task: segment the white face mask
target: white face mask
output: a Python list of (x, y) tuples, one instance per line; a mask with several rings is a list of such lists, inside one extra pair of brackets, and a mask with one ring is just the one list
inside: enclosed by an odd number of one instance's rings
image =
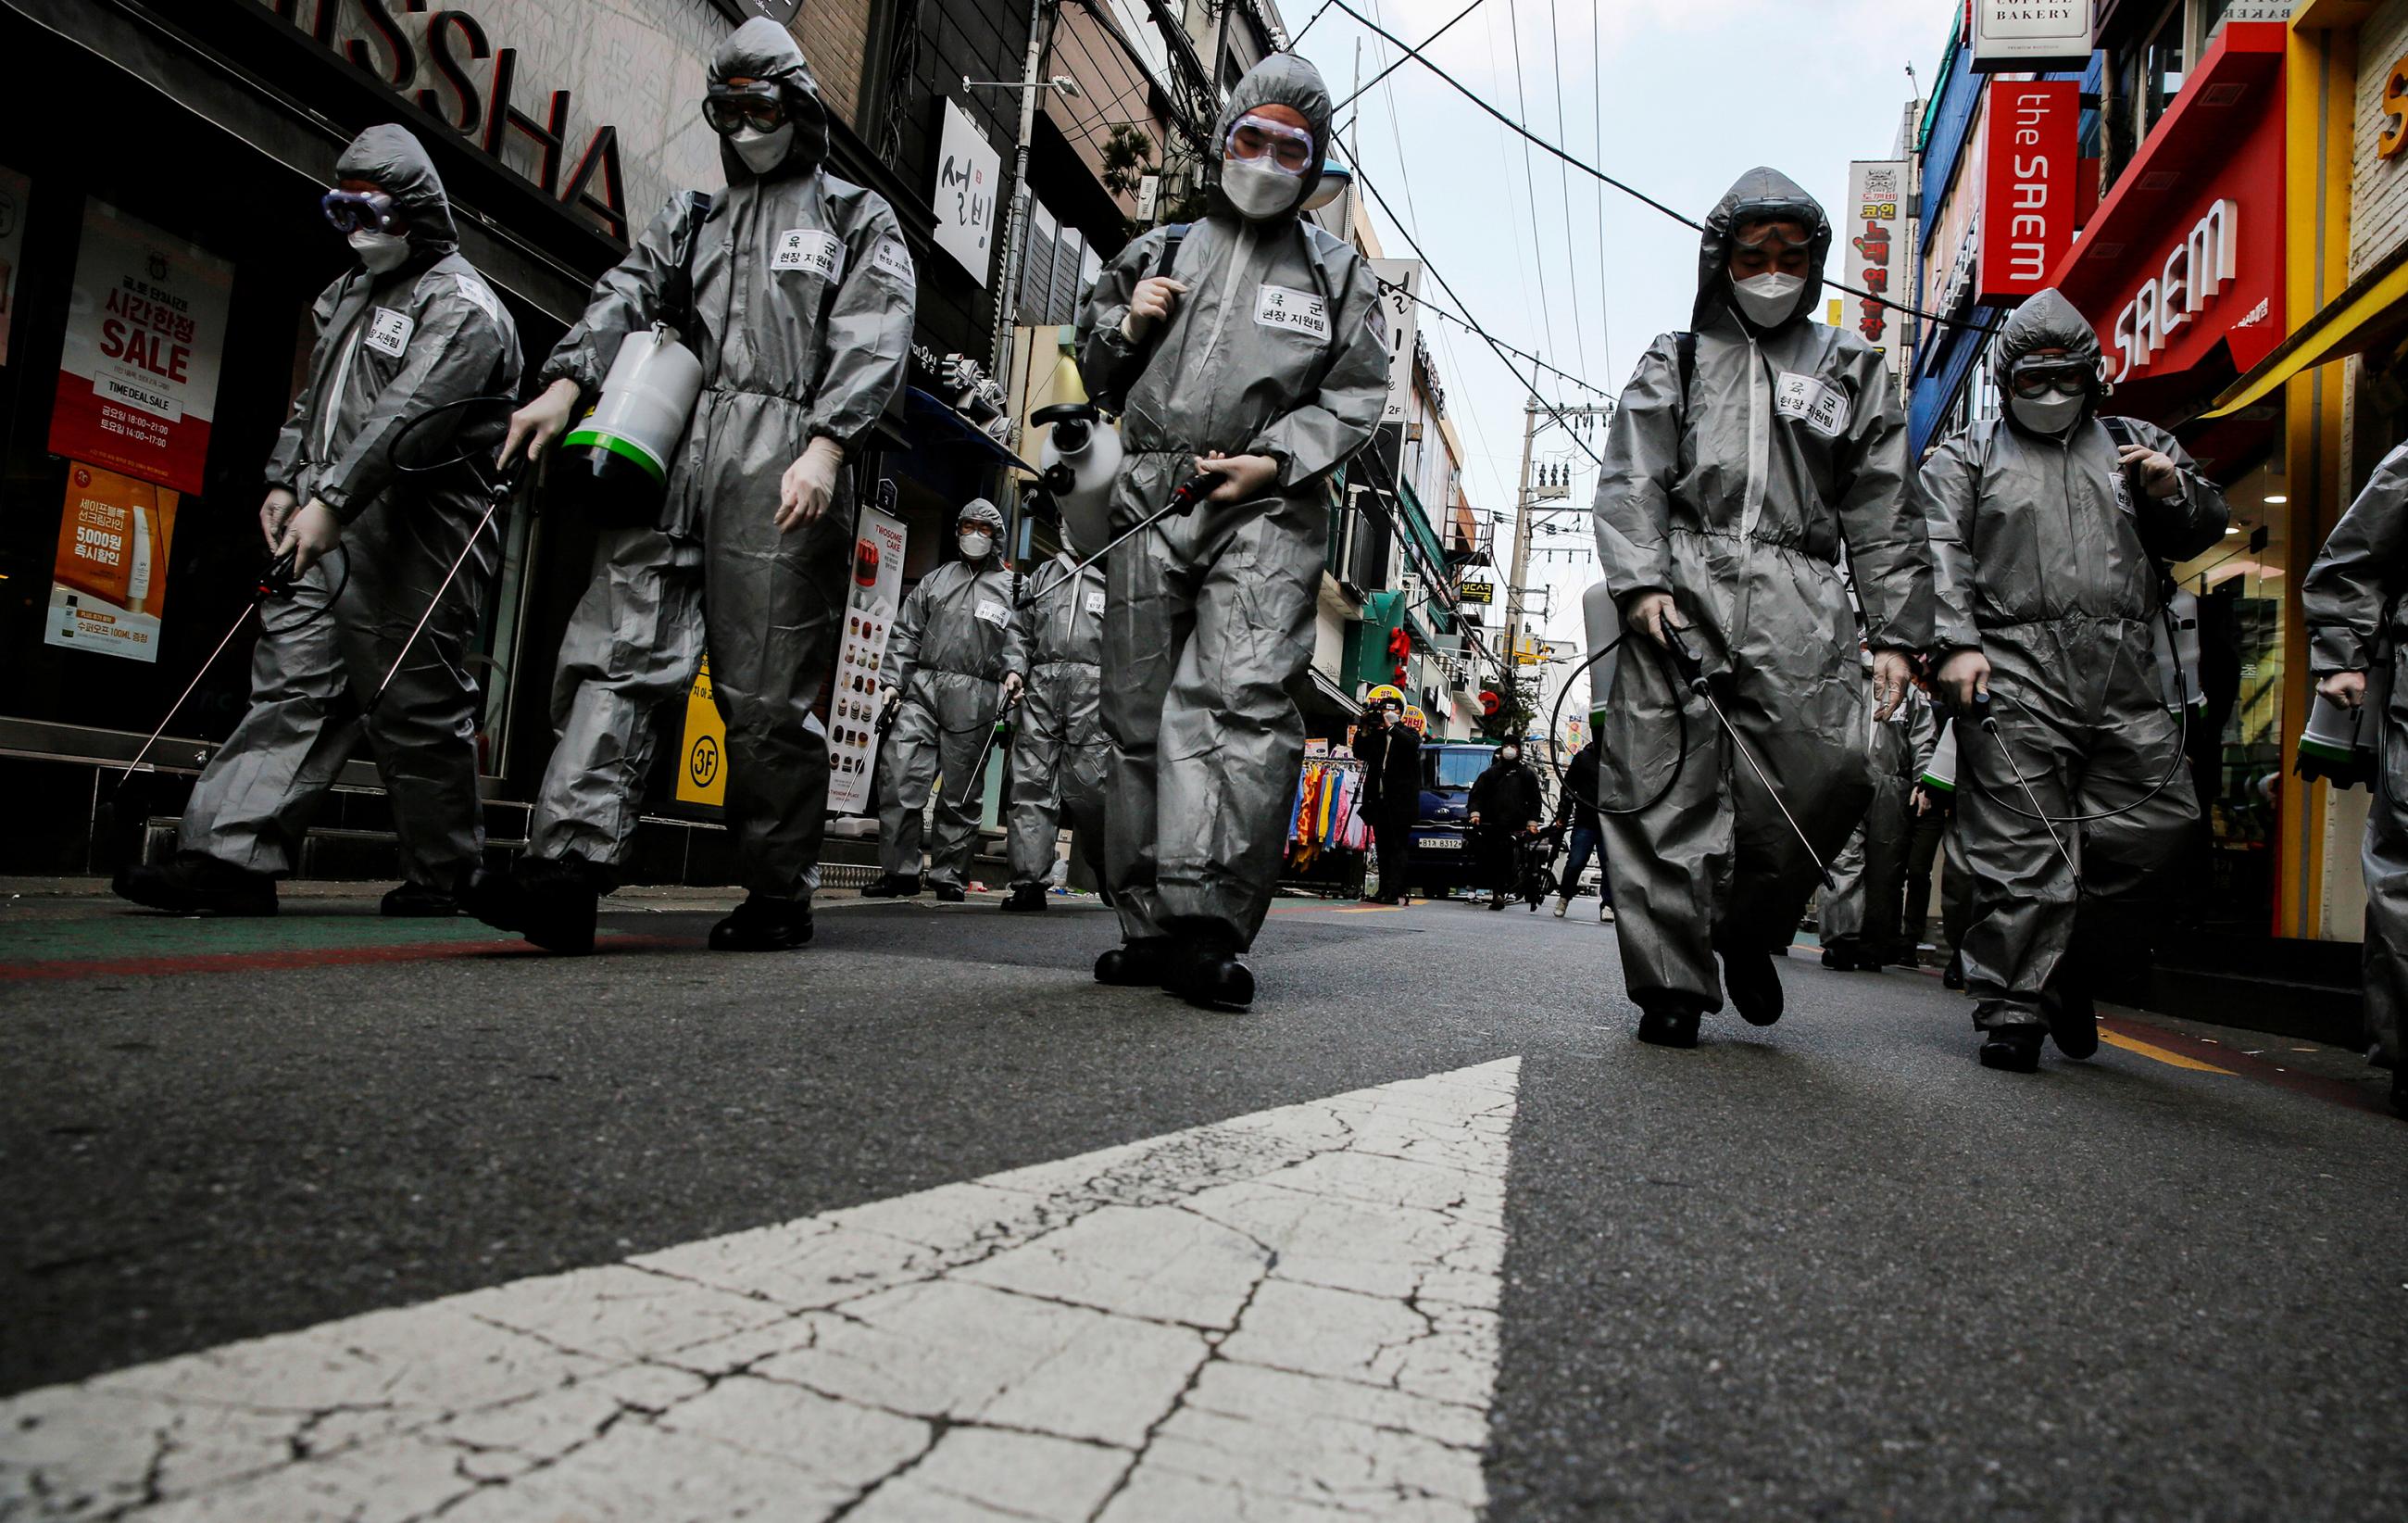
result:
[(1508, 765), (1518, 762), (1520, 754), (1519, 750), (1512, 747), (1507, 747), (1500, 750), (1498, 754), (1499, 760)]
[(1806, 283), (1802, 277), (1774, 272), (1732, 281), (1739, 306), (1747, 318), (1760, 327), (1776, 327), (1796, 314), (1799, 295)]
[(2043, 435), (2059, 435), (2076, 420), (2086, 400), (2086, 393), (2076, 392), (2071, 395), (2053, 390), (2043, 396), (2036, 398), (2012, 397), (2011, 404), (2017, 421), (2027, 428)]
[(789, 122), (776, 129), (766, 132), (747, 126), (728, 136), (727, 140), (744, 164), (755, 174), (764, 174), (779, 166), (786, 157), (795, 136), (795, 123)]
[(982, 559), (988, 555), (994, 545), (993, 535), (983, 532), (968, 532), (960, 535), (958, 542), (961, 551), (965, 557), (974, 560)]
[(1267, 220), (1292, 210), (1302, 192), (1302, 177), (1286, 174), (1267, 164), (1228, 159), (1225, 160), (1222, 170), (1222, 189), (1239, 212), (1252, 220)]
[(367, 270), (376, 273), (383, 273), (397, 267), (407, 258), (408, 248), (407, 236), (362, 229), (349, 234), (348, 242)]

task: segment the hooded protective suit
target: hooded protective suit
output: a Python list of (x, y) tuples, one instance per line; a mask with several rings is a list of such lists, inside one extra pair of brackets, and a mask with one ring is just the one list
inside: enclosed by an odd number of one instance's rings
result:
[(1037, 592), (1016, 620), (1004, 657), (1005, 671), (1020, 675), (1025, 685), (1012, 743), (1008, 847), (1014, 888), (1044, 884), (1054, 864), (1060, 818), (1067, 810), (1082, 848), (1100, 857), (1104, 822), (1104, 792), (1111, 748), (1101, 724), (1102, 620), (1107, 601), (1104, 574), (1094, 568), (1070, 575), (1074, 559), (1066, 553), (1033, 574)]
[[(459, 428), (483, 425), (469, 408), (400, 437), (420, 413), (464, 398), (515, 395), (523, 362), (514, 323), (501, 301), (458, 250), (441, 180), (416, 138), (397, 125), (364, 131), (337, 160), (337, 176), (380, 184), (408, 222), (408, 257), (383, 275), (354, 267), (322, 292), (311, 312), (318, 334), (306, 381), (266, 465), (267, 483), (324, 503), (346, 524), (341, 546), (299, 580), (294, 596), (263, 604), (250, 711), (204, 770), (182, 817), (179, 848), (278, 876), (294, 870), (308, 814), (365, 731), (391, 798), (406, 875), (414, 885), (455, 893), (481, 859), (483, 838), (477, 786), (478, 688), (468, 668), (469, 645), (499, 560), (499, 521), (469, 545), (490, 499), (470, 467), (407, 478), (395, 472), (397, 443), (408, 450), (402, 465), (460, 453)], [(461, 568), (365, 726), (353, 724), (466, 548)]]
[(625, 337), (663, 321), (678, 328), (703, 366), (703, 390), (668, 478), (666, 505), (656, 527), (606, 531), (596, 550), (592, 582), (571, 618), (558, 665), (552, 711), (559, 736), (530, 823), (530, 852), (614, 869), (632, 844), (654, 738), (653, 711), (688, 693), (708, 640), (714, 700), (728, 727), (727, 812), (744, 888), (779, 898), (807, 898), (816, 883), (829, 772), (825, 731), (811, 712), (834, 654), (855, 513), (849, 470), (839, 470), (835, 498), (817, 521), (784, 534), (775, 525), (782, 473), (819, 438), (849, 449), (882, 413), (904, 378), (916, 299), (913, 265), (891, 210), (879, 195), (825, 173), (826, 118), (802, 54), (782, 26), (756, 16), (723, 42), (709, 65), (713, 84), (743, 77), (777, 82), (796, 132), (782, 164), (757, 175), (723, 141), (727, 189), (703, 208), (678, 194), (596, 285), (583, 318), (557, 345), (539, 379), (573, 379), (592, 400)]
[(2393, 698), (2386, 712), (2361, 717), (2361, 726), (2380, 725), (2378, 765), (2361, 856), (2367, 901), (2363, 959), (2363, 1007), (2379, 1062), (2398, 1074), (2408, 1070), (2408, 714), (2401, 706), (2408, 690), (2400, 671), (2401, 653), (2408, 648), (2408, 620), (2399, 606), (2408, 585), (2408, 444), (2388, 453), (2329, 539), (2308, 573), (2302, 590), (2314, 676), (2388, 668)]
[[(894, 878), (921, 873), (923, 815), (935, 784), (939, 786), (927, 875), (939, 885), (964, 886), (977, 841), (982, 769), (981, 763), (1000, 711), (1000, 684), (1013, 624), (1014, 577), (996, 552), (978, 561), (950, 560), (924, 577), (903, 601), (890, 634), (887, 654), (896, 708), (880, 759), (879, 785), (882, 869)], [(984, 524), (999, 544), (1004, 527), (1001, 511), (985, 500), (973, 500), (955, 520)]]
[[(1997, 740), (1968, 725), (1959, 734), (1958, 829), (1973, 883), (1973, 915), (1962, 947), (1968, 992), (1979, 999), (1983, 1028), (2043, 1023), (2042, 1000), (2073, 934), (2077, 892), (2072, 875), (2014, 777), (2018, 767), (2048, 816), (2091, 814), (2130, 804), (2165, 778), (2181, 747), (2180, 726), (2164, 705), (2152, 638), (2163, 607), (2160, 569), (2218, 543), (2229, 514), (2224, 500), (2169, 434), (2138, 420), (2120, 420), (2134, 441), (2170, 455), (2182, 469), (2183, 490), (2171, 499), (2134, 495), (2108, 429), (2088, 406), (2062, 438), (2033, 434), (2008, 411), (1939, 445), (1923, 467), (1941, 610), (1938, 643), (1944, 649), (1978, 647), (1992, 665), (1992, 711), (2014, 764)], [(2199, 808), (2186, 769), (2147, 802), (2113, 819), (2057, 828), (2082, 865), (2083, 892), (2093, 900), (2137, 899), (2183, 850)], [(2042, 349), (2062, 349), (2073, 361), (2096, 363), (2100, 351), (2089, 322), (2054, 289), (2028, 297), (1995, 340), (1991, 365), (2003, 393), (2015, 362)]]
[(1872, 966), (1909, 960), (1899, 947), (1903, 920), (1909, 849), (1914, 818), (1910, 796), (1936, 746), (1939, 729), (1934, 709), (1918, 696), (1912, 696), (1887, 721), (1871, 721), (1869, 752), (1874, 795), (1864, 817), (1831, 867), (1837, 886), (1823, 893), (1817, 930), (1825, 949)]
[[(1864, 610), (1864, 640), (1874, 650), (1920, 651), (1932, 634), (1931, 576), (1898, 395), (1879, 355), (1855, 333), (1810, 323), (1833, 233), (1821, 207), (1786, 177), (1761, 167), (1744, 175), (1709, 216), (1701, 248), (1693, 372), (1684, 386), (1678, 336), (1660, 336), (1641, 361), (1609, 428), (1594, 505), (1604, 581), (1625, 614), (1642, 594), (1670, 592), (1723, 706), (1826, 861), (1842, 848), (1870, 800), (1857, 621), (1839, 563), (1844, 549)], [(1668, 797), (1643, 814), (1604, 816), (1623, 968), (1632, 996), (1713, 1013), (1723, 1004), (1711, 946), (1719, 941), (1753, 952), (1786, 946), (1820, 876), (1790, 827), (1702, 702), (1675, 688), (1655, 653), (1618, 662), (1602, 728), (1606, 800), (1623, 805), (1652, 797), (1680, 760), (1676, 703), (1685, 706), (1689, 755)], [(1791, 319), (1766, 331), (1734, 310), (1727, 266), (1735, 225), (1768, 216), (1800, 222), (1811, 230), (1810, 274)]]
[[(1268, 495), (1238, 504), (1204, 503), (1133, 541), (1111, 558), (1104, 635), (1104, 722), (1114, 746), (1107, 829), (1109, 879), (1125, 939), (1140, 942), (1173, 933), (1248, 947), (1267, 912), (1283, 853), (1283, 816), (1296, 786), (1304, 729), (1290, 686), (1309, 664), (1328, 517), (1324, 478), (1370, 438), (1386, 394), (1389, 348), (1375, 274), (1354, 250), (1289, 212), (1258, 223), (1240, 216), (1216, 190), (1211, 214), (1186, 230), (1172, 271), (1160, 268), (1167, 235), (1159, 228), (1135, 240), (1102, 270), (1078, 319), (1079, 363), (1091, 397), (1121, 417), (1126, 456), (1112, 501), (1116, 530), (1162, 507), (1207, 451), (1271, 455), (1281, 467)], [(1299, 185), (1309, 197), (1330, 137), (1331, 101), (1312, 64), (1284, 52), (1261, 62), (1235, 86), (1215, 141), (1248, 110), (1276, 103), (1305, 119), (1317, 151)], [(1136, 345), (1120, 329), (1138, 282), (1170, 273), (1189, 287), (1168, 318)]]

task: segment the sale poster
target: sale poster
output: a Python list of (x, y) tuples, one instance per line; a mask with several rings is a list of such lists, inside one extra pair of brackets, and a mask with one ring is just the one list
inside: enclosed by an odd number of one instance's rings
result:
[(861, 510), (829, 716), (831, 775), (828, 807), (831, 813), (860, 814), (869, 812), (880, 715), (887, 696), (885, 658), (893, 620), (899, 610), (907, 530), (901, 519), (866, 503)]
[(233, 265), (95, 200), (87, 206), (72, 290), (60, 378), (48, 448), (52, 452), (189, 494), (200, 491), (224, 340)]
[(0, 366), (7, 363), (12, 321), (18, 294), (18, 273), (22, 265), (26, 208), (32, 183), (27, 177), (0, 165)]
[(101, 467), (71, 462), (55, 560), (45, 643), (155, 664), (179, 493)]

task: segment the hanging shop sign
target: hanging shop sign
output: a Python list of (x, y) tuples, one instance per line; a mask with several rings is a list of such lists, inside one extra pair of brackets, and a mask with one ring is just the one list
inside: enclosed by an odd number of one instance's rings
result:
[(828, 723), (831, 777), (827, 809), (834, 814), (868, 813), (880, 718), (886, 696), (887, 677), (886, 655), (893, 622), (902, 601), (902, 574), (909, 532), (900, 517), (866, 504), (861, 510)]
[(2093, 0), (1967, 0), (1964, 31), (1969, 42), (1970, 67), (1976, 72), (2075, 69), (2086, 66), (2093, 50)]
[(87, 201), (48, 446), (50, 452), (189, 493), (199, 492), (208, 445), (234, 266), (97, 200)]
[(2073, 242), (2077, 198), (2079, 86), (2071, 81), (1995, 81), (1989, 85), (1984, 118), (1986, 134), (1982, 232), (1978, 248), (1977, 297), (1984, 303), (2014, 305), (2048, 284), (2050, 273)]
[(155, 664), (179, 494), (150, 482), (79, 462), (70, 465), (54, 564), (45, 644)]
[(1486, 606), (1494, 605), (1495, 582), (1488, 581), (1467, 581), (1461, 584), (1458, 594), (1460, 602)]
[(1846, 297), (1855, 310), (1854, 328), (1881, 352), (1894, 373), (1899, 369), (1905, 343), (1902, 314), (1886, 301), (1901, 287), (1906, 251), (1907, 165), (1900, 161), (1856, 161), (1850, 165), (1849, 213), (1843, 266), (1846, 283), (1870, 295)]
[(17, 272), (22, 264), (25, 213), (32, 181), (26, 177), (5, 166), (0, 166), (0, 367), (7, 364), (12, 318), (17, 295)]
[(988, 283), (995, 228), (1000, 158), (969, 116), (950, 99), (944, 103), (939, 149), (939, 165), (933, 204), (936, 218), (935, 243), (958, 262), (982, 288)]
[(1389, 382), (1381, 424), (1401, 425), (1407, 422), (1411, 409), (1416, 350), (1421, 341), (1418, 322), (1424, 265), (1420, 260), (1378, 258), (1369, 261), (1375, 277), (1380, 280), (1391, 356)]

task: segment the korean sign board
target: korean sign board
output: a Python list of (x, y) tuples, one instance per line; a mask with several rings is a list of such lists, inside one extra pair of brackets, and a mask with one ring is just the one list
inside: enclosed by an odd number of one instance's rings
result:
[(1985, 185), (1976, 281), (1978, 300), (2013, 306), (2044, 287), (2053, 270), (2072, 246), (2080, 166), (2078, 138), (2079, 86), (2071, 81), (1996, 81), (1990, 82), (1985, 108)]
[(1845, 298), (1854, 314), (1849, 324), (1880, 352), (1894, 373), (1901, 370), (1907, 336), (1900, 309), (1888, 304), (1901, 288), (1908, 250), (1905, 219), (1907, 209), (1907, 164), (1898, 161), (1857, 161), (1851, 165), (1844, 264), (1845, 282), (1865, 295), (1851, 295)]
[(1404, 424), (1411, 415), (1413, 374), (1423, 264), (1416, 259), (1371, 259), (1373, 271), (1383, 284), (1382, 300), (1385, 307), (1391, 356), (1389, 388), (1381, 422), (1384, 424)]
[(2072, 70), (2086, 66), (2093, 50), (2093, 0), (1966, 0), (1963, 30), (1974, 72)]
[(936, 217), (935, 243), (955, 259), (983, 288), (988, 282), (996, 215), (1000, 158), (969, 116), (950, 99), (944, 105), (939, 149), (939, 165), (933, 205)]

